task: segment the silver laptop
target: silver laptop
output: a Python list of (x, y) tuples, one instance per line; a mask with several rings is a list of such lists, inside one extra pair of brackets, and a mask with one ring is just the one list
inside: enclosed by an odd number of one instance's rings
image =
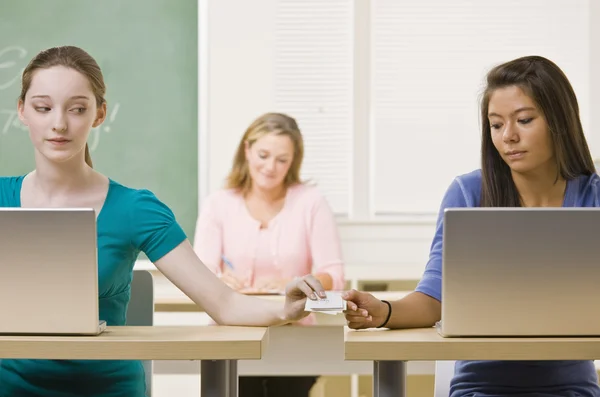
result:
[(600, 297), (600, 208), (452, 208), (444, 212), (442, 279), (442, 317), (437, 326), (440, 335), (449, 337), (474, 336), (600, 336), (600, 318), (597, 314)]
[(99, 320), (96, 222), (95, 210), (91, 209), (54, 209), (0, 208), (0, 334), (95, 335), (105, 330), (105, 322)]

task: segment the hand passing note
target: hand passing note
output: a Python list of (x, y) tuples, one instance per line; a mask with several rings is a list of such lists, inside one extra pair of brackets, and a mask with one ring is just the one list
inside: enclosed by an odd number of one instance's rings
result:
[(347, 303), (347, 308), (344, 312), (345, 317), (348, 322), (348, 327), (354, 329), (376, 328), (382, 325), (386, 319), (389, 311), (388, 307), (385, 303), (368, 293), (352, 290), (342, 293), (342, 297)]
[(324, 298), (313, 301), (311, 300), (307, 300), (305, 306), (305, 311), (316, 312), (333, 315), (341, 313), (346, 309), (346, 301), (342, 299), (341, 292), (326, 291), (326, 297)]
[(285, 313), (286, 320), (291, 321), (296, 321), (306, 317), (309, 313), (305, 310), (306, 302), (310, 300), (313, 301), (326, 297), (326, 293), (320, 281), (310, 274), (305, 276), (296, 278), (287, 284), (286, 290)]

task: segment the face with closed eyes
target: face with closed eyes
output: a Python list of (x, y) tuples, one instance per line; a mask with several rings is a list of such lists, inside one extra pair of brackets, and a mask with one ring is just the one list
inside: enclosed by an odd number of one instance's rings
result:
[(279, 188), (282, 186), (292, 163), (294, 152), (294, 148), (293, 143), (289, 136), (285, 135), (271, 133), (261, 137), (251, 144), (247, 142), (245, 151), (250, 175), (253, 187), (268, 191)]
[(520, 87), (513, 86), (497, 89), (491, 94), (489, 102), (488, 116), (493, 144), (502, 158), (510, 168), (512, 172), (525, 173), (550, 170), (555, 167), (553, 144), (545, 117), (533, 101)]
[(84, 75), (73, 69), (60, 66), (56, 66), (46, 69), (38, 69), (34, 73), (24, 101), (19, 101), (18, 108), (20, 120), (28, 127), (31, 139), (37, 153), (51, 161), (62, 163), (75, 159), (84, 160), (84, 149), (91, 129), (101, 124), (106, 114), (106, 104), (98, 107), (90, 83)]

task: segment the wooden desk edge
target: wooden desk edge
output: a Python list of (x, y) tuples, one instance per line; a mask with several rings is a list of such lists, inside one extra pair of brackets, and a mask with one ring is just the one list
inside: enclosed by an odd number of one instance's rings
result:
[[(56, 359), (73, 360), (78, 359), (103, 360), (260, 360), (268, 342), (268, 327), (224, 327), (226, 332), (238, 333), (236, 337), (217, 336), (219, 326), (152, 326), (138, 327), (116, 326), (107, 328), (102, 334), (94, 336), (0, 336), (0, 358), (13, 359)], [(194, 331), (207, 332), (215, 332), (204, 339), (198, 338)], [(249, 336), (243, 336), (244, 328), (252, 329)], [(194, 336), (186, 339), (185, 334)]]
[[(600, 358), (600, 338), (594, 337), (584, 337), (578, 338), (570, 337), (558, 338), (554, 337), (542, 338), (495, 337), (489, 338), (444, 338), (438, 335), (434, 328), (399, 330), (369, 330), (355, 331), (346, 327), (344, 333), (344, 359), (351, 361), (427, 361), (450, 360), (518, 360), (524, 361), (581, 360), (595, 360)], [(395, 341), (393, 335), (402, 335)]]

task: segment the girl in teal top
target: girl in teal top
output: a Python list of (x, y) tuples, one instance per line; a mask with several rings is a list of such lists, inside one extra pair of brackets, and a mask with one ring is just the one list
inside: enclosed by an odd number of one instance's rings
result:
[[(238, 294), (225, 285), (199, 260), (170, 209), (148, 191), (132, 189), (119, 184), (94, 170), (86, 142), (91, 129), (100, 125), (106, 117), (105, 87), (99, 66), (91, 56), (77, 47), (58, 47), (43, 51), (34, 57), (23, 72), (21, 93), (18, 103), (19, 118), (29, 129), (35, 153), (36, 169), (25, 176), (0, 178), (0, 207), (78, 207), (95, 208), (97, 216), (97, 231), (100, 317), (110, 326), (125, 325), (134, 263), (140, 252), (144, 252), (159, 270), (195, 302), (203, 306), (211, 317), (220, 324), (258, 326), (276, 325), (298, 320), (305, 316), (304, 307), (306, 296), (316, 300), (316, 294), (325, 296), (321, 284), (311, 275), (294, 280), (287, 286), (286, 302), (283, 308), (278, 303)], [(0, 397), (73, 397), (77, 396), (128, 397), (145, 397), (144, 372), (140, 361), (104, 360), (19, 360), (0, 360)]]

